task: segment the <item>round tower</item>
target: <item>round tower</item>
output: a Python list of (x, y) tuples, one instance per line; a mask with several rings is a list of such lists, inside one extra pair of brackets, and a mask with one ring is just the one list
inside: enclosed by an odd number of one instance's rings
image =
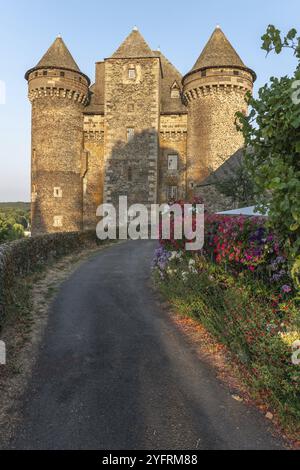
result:
[(247, 105), (245, 99), (245, 93), (253, 91), (253, 84), (256, 78), (255, 73), (246, 66), (231, 45), (221, 29), (217, 27), (193, 68), (183, 79), (184, 95), (188, 109), (187, 171), (187, 193), (189, 197), (194, 196), (197, 184), (203, 182), (208, 175), (219, 167), (232, 155), (244, 145), (242, 133), (238, 132), (235, 124), (237, 111), (247, 113)]
[(80, 231), (83, 223), (83, 192), (82, 169), (83, 141), (83, 110), (88, 101), (90, 81), (88, 77), (81, 72), (62, 39), (58, 37), (37, 65), (26, 73), (25, 77), (28, 81), (29, 91), (29, 98), (32, 104), (32, 170), (31, 174), (32, 188), (32, 233), (36, 235), (42, 233)]

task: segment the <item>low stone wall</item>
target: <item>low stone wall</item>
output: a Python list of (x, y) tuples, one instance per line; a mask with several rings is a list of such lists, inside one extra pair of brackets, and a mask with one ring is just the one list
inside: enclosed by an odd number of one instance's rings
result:
[(3, 323), (6, 307), (12, 300), (15, 280), (23, 277), (45, 266), (49, 263), (62, 257), (79, 251), (87, 247), (102, 243), (96, 237), (95, 231), (87, 231), (89, 232), (67, 233), (60, 233), (48, 235), (44, 235), (0, 245), (0, 328)]

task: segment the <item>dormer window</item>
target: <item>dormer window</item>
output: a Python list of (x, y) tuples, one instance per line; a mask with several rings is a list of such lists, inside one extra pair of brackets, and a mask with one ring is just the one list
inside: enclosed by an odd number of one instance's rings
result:
[(168, 197), (169, 201), (176, 201), (178, 198), (178, 187), (176, 186), (169, 186), (168, 189)]
[(134, 80), (136, 79), (136, 69), (134, 68), (129, 68), (128, 73), (128, 78)]
[(176, 99), (180, 98), (180, 88), (178, 84), (176, 83), (178, 82), (174, 82), (174, 83), (171, 88), (171, 97), (172, 99)]

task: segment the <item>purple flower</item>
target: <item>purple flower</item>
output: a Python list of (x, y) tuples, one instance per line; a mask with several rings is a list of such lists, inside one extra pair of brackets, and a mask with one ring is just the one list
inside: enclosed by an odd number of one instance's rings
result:
[(282, 288), (282, 291), (287, 294), (292, 292), (292, 288), (288, 285), (284, 285)]

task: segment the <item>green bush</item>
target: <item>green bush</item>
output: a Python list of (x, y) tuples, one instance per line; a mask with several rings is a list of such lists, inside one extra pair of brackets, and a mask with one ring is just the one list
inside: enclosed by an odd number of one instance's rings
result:
[(298, 64), (293, 77), (271, 78), (269, 83), (260, 89), (258, 99), (248, 96), (248, 102), (252, 109), (249, 116), (238, 114), (241, 129), (245, 139), (246, 145), (252, 148), (252, 152), (247, 154), (247, 164), (254, 183), (255, 200), (261, 210), (269, 210), (269, 224), (278, 233), (285, 244), (285, 248), (288, 254), (291, 267), (291, 271), (296, 285), (300, 288), (300, 101), (299, 97), (300, 81), (300, 40), (295, 29), (290, 30), (286, 36), (282, 37), (281, 32), (270, 24), (264, 37), (262, 49), (268, 52), (275, 51), (278, 55), (285, 48), (293, 49)]

